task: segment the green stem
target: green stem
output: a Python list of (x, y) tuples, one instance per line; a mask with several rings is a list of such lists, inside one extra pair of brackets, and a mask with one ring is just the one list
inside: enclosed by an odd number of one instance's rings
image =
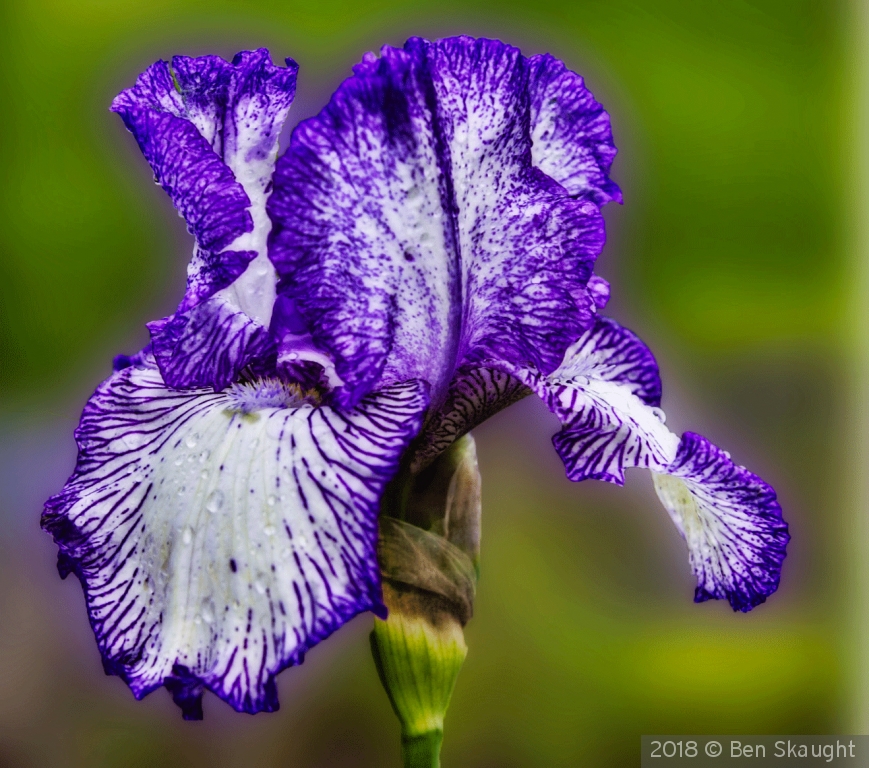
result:
[(435, 730), (422, 735), (410, 736), (402, 735), (402, 752), (404, 768), (440, 768), (440, 761), (439, 756), (444, 733), (440, 730)]

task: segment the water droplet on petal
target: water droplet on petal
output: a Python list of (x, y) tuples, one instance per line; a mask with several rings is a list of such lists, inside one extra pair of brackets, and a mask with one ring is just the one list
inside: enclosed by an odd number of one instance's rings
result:
[(265, 594), (266, 590), (266, 584), (261, 580), (259, 579), (254, 582), (254, 587), (259, 594)]
[(666, 416), (663, 410), (659, 408), (652, 408), (652, 412), (657, 419), (662, 423), (666, 423)]
[(199, 461), (200, 463), (204, 463), (210, 456), (210, 451), (206, 449), (206, 450), (202, 451), (199, 456)]
[(726, 451), (723, 451), (723, 454), (725, 458), (729, 460), (731, 459), (731, 455), (730, 452)]
[(185, 494), (186, 490), (186, 486), (182, 485), (178, 488), (177, 493), (178, 496), (182, 496)]
[(174, 464), (176, 466), (180, 466), (183, 464), (184, 460), (184, 456), (182, 455), (180, 456), (179, 456), (175, 459)]
[(264, 534), (269, 537), (273, 536), (276, 532), (275, 526), (271, 525), (266, 525), (263, 530)]
[(201, 613), (202, 619), (205, 623), (210, 624), (214, 621), (214, 612), (210, 604), (203, 605)]
[(267, 498), (266, 502), (268, 506), (274, 506), (276, 502), (276, 497), (273, 495), (269, 495)]
[(216, 513), (223, 505), (224, 501), (224, 495), (222, 491), (218, 489), (216, 489), (209, 494), (206, 503), (206, 510), (212, 513)]
[(199, 436), (198, 434), (194, 434), (187, 437), (185, 443), (188, 448), (194, 448), (198, 442)]
[(193, 537), (193, 531), (191, 527), (187, 526), (183, 529), (182, 538), (182, 542), (186, 545), (191, 544)]
[(135, 450), (141, 447), (145, 440), (144, 436), (138, 433), (132, 433), (125, 435), (121, 438), (121, 442), (130, 450)]
[(208, 477), (210, 473), (208, 469), (203, 469), (200, 474), (200, 476), (204, 479)]

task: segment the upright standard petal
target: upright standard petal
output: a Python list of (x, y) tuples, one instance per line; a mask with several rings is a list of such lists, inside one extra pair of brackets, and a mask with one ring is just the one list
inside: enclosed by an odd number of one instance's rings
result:
[(412, 38), (401, 51), (385, 46), (379, 59), (369, 54), (320, 115), (298, 125), (287, 152), (278, 162), (268, 210), (274, 222), (269, 251), (281, 277), (280, 292), (291, 300), (317, 348), (333, 360), (338, 378), (345, 382), (339, 399), (350, 404), (379, 384), (415, 377), (431, 382), (433, 403), (443, 403), (455, 370), (479, 367), (489, 358), (527, 364), (548, 374), (556, 368), (569, 344), (592, 322), (594, 301), (585, 288), (604, 241), (603, 222), (597, 206), (572, 194), (533, 165), (531, 136), (532, 94), (540, 79), (518, 50), (499, 42), (462, 37), (433, 42)]
[(79, 458), (76, 470), (62, 492), (48, 501), (42, 523), (59, 544), (61, 575), (75, 571), (84, 586), (90, 618), (107, 672), (122, 676), (138, 698), (165, 684), (188, 718), (201, 718), (201, 695), (208, 688), (240, 711), (253, 712), (278, 708), (274, 676), (288, 665), (300, 663), (307, 650), (361, 611), (383, 612), (376, 555), (378, 506), (382, 490), (396, 472), (401, 454), (418, 429), (428, 401), (422, 385), (409, 381), (365, 398), (356, 409), (338, 413), (278, 379), (236, 384), (220, 394), (207, 389), (183, 392), (167, 388), (154, 364), (126, 366), (100, 386), (86, 407), (77, 434)]
[(697, 579), (696, 601), (725, 597), (735, 610), (747, 611), (765, 600), (777, 587), (789, 535), (774, 490), (760, 478), (732, 462), (728, 455), (697, 434), (685, 433), (680, 439), (666, 428), (660, 408), (661, 384), (654, 356), (636, 336), (606, 317), (598, 317), (596, 324), (571, 347), (559, 369), (548, 377), (527, 369), (509, 371), (534, 390), (560, 419), (564, 428), (552, 439), (571, 480), (596, 479), (622, 484), (626, 467), (643, 467), (652, 470), (658, 495), (688, 545), (690, 565)]
[[(297, 67), (289, 58), (286, 67), (274, 67), (266, 50), (239, 53), (231, 64), (215, 56), (173, 58), (171, 65), (160, 60), (140, 76), (135, 86), (119, 94), (112, 106), (135, 136), (159, 183), (169, 194), (197, 241), (188, 271), (188, 289), (175, 315), (150, 325), (156, 360), (167, 383), (176, 387), (212, 386), (223, 389), (257, 352), (270, 322), (275, 297), (276, 275), (266, 253), (266, 239), (272, 226), (265, 211), (281, 128), (294, 97)], [(242, 315), (226, 325), (236, 335), (223, 346), (223, 337), (212, 334), (208, 346), (198, 334), (205, 313), (223, 317), (230, 313)], [(250, 325), (251, 344), (238, 346), (237, 328)], [(195, 311), (205, 301), (210, 303), (210, 309)], [(237, 350), (230, 359), (225, 349)]]
[(617, 152), (613, 139), (609, 116), (586, 87), (583, 78), (570, 70), (560, 61), (549, 54), (533, 56), (529, 61), (531, 71), (529, 91), (531, 95), (532, 155), (534, 164), (565, 187), (570, 193), (582, 199), (588, 199), (599, 205), (612, 201), (622, 202), (621, 190), (607, 175)]

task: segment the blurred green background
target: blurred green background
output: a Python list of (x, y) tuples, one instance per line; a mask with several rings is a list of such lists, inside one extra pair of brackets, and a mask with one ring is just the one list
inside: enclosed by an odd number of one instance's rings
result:
[(75, 580), (60, 582), (54, 569), (55, 547), (37, 528), (42, 500), (60, 488), (75, 461), (72, 433), (81, 406), (119, 351), (133, 352), (145, 342), (144, 322), (171, 312), (181, 294), (191, 241), (118, 118), (107, 111), (112, 97), (157, 58), (268, 46), (276, 60), (290, 55), (302, 65), (293, 122), (315, 113), (364, 52), (410, 37), (464, 33), (505, 38), (529, 54), (549, 50), (580, 72), (611, 114), (619, 153), (614, 170), (627, 204), (606, 209), (610, 239), (598, 270), (614, 284), (610, 314), (642, 334), (661, 360), (669, 424), (705, 433), (777, 487), (794, 534), (780, 592), (752, 614), (736, 615), (719, 602), (694, 606), (685, 548), (656, 499), (646, 473), (630, 473), (626, 488), (568, 483), (548, 441), (557, 426), (539, 402), (524, 401), (477, 430), (485, 488), (483, 570), (476, 616), (466, 630), (470, 651), (446, 722), (445, 767), (512, 768), (637, 765), (641, 733), (836, 733), (852, 728), (853, 603), (844, 546), (853, 535), (845, 495), (854, 362), (851, 358), (853, 265), (847, 192), (852, 165), (848, 60), (851, 5), (810, 0), (636, 0), (435, 1), (163, 0), (8, 0), (0, 6), (0, 89), (0, 518), (0, 766), (204, 766), (398, 767), (398, 730), (368, 655), (369, 618), (361, 617), (280, 676), (281, 712), (250, 718), (208, 696), (204, 723), (184, 723), (162, 689), (137, 704), (119, 679), (104, 677)]

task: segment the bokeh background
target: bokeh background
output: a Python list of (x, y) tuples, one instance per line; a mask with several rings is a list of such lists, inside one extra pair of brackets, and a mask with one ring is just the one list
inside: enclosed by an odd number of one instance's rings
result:
[(436, 36), (459, 33), (502, 37), (530, 54), (549, 50), (581, 74), (611, 113), (619, 152), (614, 171), (627, 203), (606, 210), (610, 238), (598, 270), (614, 284), (609, 313), (641, 334), (660, 357), (670, 425), (705, 433), (777, 487), (794, 535), (780, 590), (767, 604), (744, 616), (719, 603), (695, 605), (684, 545), (658, 503), (646, 473), (631, 471), (626, 488), (568, 483), (549, 443), (555, 420), (531, 398), (498, 415), (477, 432), (484, 484), (484, 549), (477, 612), (466, 633), (470, 651), (446, 722), (445, 767), (510, 768), (637, 765), (641, 733), (854, 733), (860, 632), (859, 517), (853, 498), (859, 423), (859, 264), (854, 252), (854, 69), (858, 4), (809, 0), (533, 0), (371, 0), (122, 0), (6, 0), (0, 6), (0, 392), (0, 765), (103, 768), (225, 766), (398, 767), (398, 729), (368, 654), (369, 617), (360, 617), (279, 678), (282, 709), (276, 714), (239, 715), (209, 694), (203, 723), (184, 723), (163, 689), (137, 704), (119, 679), (104, 677), (77, 583), (56, 577), (54, 544), (38, 528), (41, 503), (60, 488), (75, 463), (72, 432), (82, 405), (118, 351), (133, 352), (146, 342), (144, 322), (172, 312), (182, 292), (191, 239), (118, 118), (107, 111), (111, 98), (156, 58), (268, 46), (276, 59), (291, 55), (302, 65), (293, 123), (316, 112), (362, 54), (413, 35)]

